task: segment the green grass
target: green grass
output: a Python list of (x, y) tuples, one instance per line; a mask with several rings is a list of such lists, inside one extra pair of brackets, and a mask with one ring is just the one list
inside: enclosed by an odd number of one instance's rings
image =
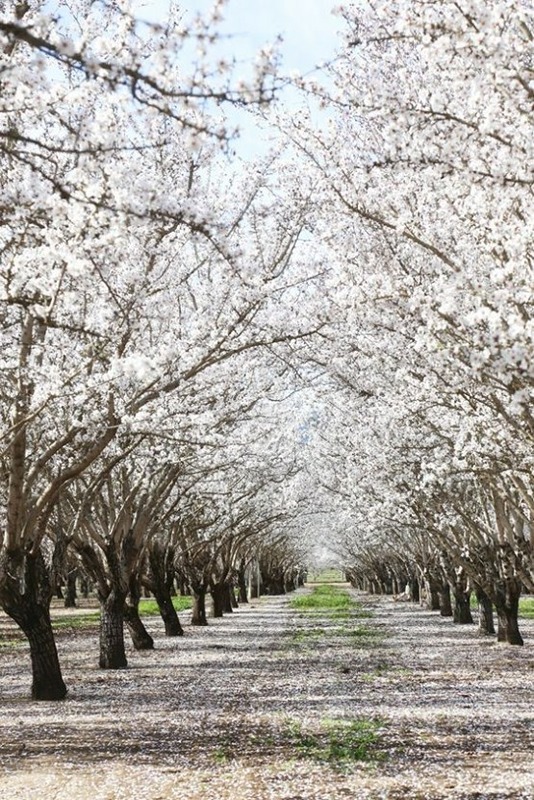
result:
[(385, 637), (385, 633), (381, 630), (364, 625), (360, 625), (352, 629), (343, 629), (343, 633), (351, 639), (354, 644), (360, 647), (365, 646), (372, 646), (380, 643)]
[[(534, 597), (524, 597), (519, 599), (519, 612), (518, 614), (519, 618), (528, 619), (534, 619)], [(470, 605), (472, 609), (478, 609), (478, 603), (475, 595), (473, 592), (470, 598)]]
[(99, 625), (100, 615), (100, 611), (95, 611), (82, 614), (74, 614), (68, 615), (58, 618), (52, 619), (52, 626), (54, 630), (72, 629), (92, 627)]
[(221, 747), (214, 750), (213, 757), (216, 763), (220, 765), (224, 765), (228, 763), (233, 757), (233, 755), (223, 747)]
[(308, 574), (307, 583), (326, 583), (328, 584), (345, 582), (345, 578), (344, 574), (341, 570), (332, 568), (316, 571), (310, 571)]
[[(96, 610), (81, 614), (69, 614), (52, 620), (52, 625), (55, 630), (90, 628), (98, 625), (100, 618), (100, 611)], [(139, 604), (139, 612), (141, 617), (159, 616), (159, 609), (157, 603), (154, 599), (142, 599)], [(179, 612), (192, 607), (192, 598), (189, 596), (177, 596), (172, 598), (175, 609)]]
[(319, 641), (326, 635), (326, 631), (322, 628), (309, 628), (296, 631), (292, 636), (292, 642), (297, 644), (308, 643), (313, 643)]
[(291, 599), (290, 606), (299, 611), (307, 613), (321, 612), (337, 618), (347, 618), (353, 616), (364, 618), (372, 617), (372, 613), (368, 611), (350, 595), (346, 588), (339, 587), (328, 584), (321, 584), (314, 587), (310, 593), (297, 595)]
[(15, 649), (20, 647), (25, 644), (25, 639), (22, 637), (15, 636), (3, 639), (0, 639), (0, 649)]
[(310, 593), (300, 594), (292, 598), (290, 602), (291, 607), (305, 614), (311, 614), (328, 618), (342, 623), (342, 627), (331, 628), (305, 628), (292, 634), (292, 644), (312, 644), (317, 642), (328, 633), (338, 636), (348, 637), (355, 647), (368, 647), (378, 645), (385, 637), (384, 632), (366, 625), (359, 625), (355, 627), (351, 624), (352, 620), (369, 618), (374, 616), (352, 597), (345, 587), (339, 587), (328, 584), (321, 584), (314, 587)]
[(526, 597), (524, 598), (520, 598), (519, 603), (519, 617), (527, 619), (534, 619), (534, 598), (530, 597)]
[(327, 584), (321, 584), (313, 588), (311, 593), (299, 595), (293, 598), (290, 602), (291, 607), (301, 611), (349, 611), (350, 609), (359, 605), (350, 596), (346, 590)]
[[(142, 599), (139, 604), (139, 610), (140, 616), (155, 616), (159, 615), (159, 609), (157, 603), (154, 599)], [(177, 612), (183, 611), (191, 608), (193, 603), (192, 597), (179, 595), (172, 598), (174, 607)]]
[(364, 719), (351, 721), (326, 719), (322, 721), (319, 731), (305, 731), (299, 722), (289, 722), (288, 727), (289, 738), (299, 757), (329, 764), (338, 768), (345, 768), (356, 762), (367, 762), (381, 760), (383, 755), (378, 748), (380, 738), (379, 733), (382, 724), (376, 720)]

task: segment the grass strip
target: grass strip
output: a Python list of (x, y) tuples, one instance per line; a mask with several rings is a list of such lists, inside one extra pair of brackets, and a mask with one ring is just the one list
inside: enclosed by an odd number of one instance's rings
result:
[[(139, 605), (139, 610), (140, 616), (155, 616), (159, 615), (159, 608), (155, 599), (141, 599)], [(193, 600), (191, 596), (184, 595), (180, 595), (172, 598), (174, 608), (178, 612), (180, 612), (191, 608), (193, 604)]]
[(335, 719), (326, 719), (321, 721), (319, 730), (306, 730), (300, 722), (292, 721), (288, 722), (288, 736), (299, 757), (314, 760), (338, 768), (345, 768), (356, 762), (367, 762), (383, 760), (383, 754), (379, 749), (381, 722), (374, 719), (342, 720)]
[(524, 598), (520, 598), (519, 603), (519, 617), (527, 619), (534, 619), (534, 598), (530, 597), (526, 597)]
[(368, 611), (349, 594), (346, 588), (325, 584), (313, 586), (311, 593), (297, 595), (291, 599), (290, 606), (298, 611), (307, 612), (325, 612), (330, 616), (344, 617), (355, 616), (362, 618), (367, 618), (373, 615)]
[[(87, 628), (93, 627), (99, 624), (100, 618), (100, 611), (96, 610), (81, 614), (69, 614), (52, 619), (52, 625), (55, 630)], [(150, 598), (140, 600), (139, 607), (139, 613), (141, 617), (159, 616), (159, 608), (155, 599)], [(189, 596), (177, 596), (172, 598), (174, 607), (178, 612), (192, 608), (192, 598)]]

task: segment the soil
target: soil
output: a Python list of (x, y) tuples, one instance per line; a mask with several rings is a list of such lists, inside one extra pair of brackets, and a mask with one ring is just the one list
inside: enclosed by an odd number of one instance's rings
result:
[[(288, 597), (261, 598), (203, 628), (187, 627), (187, 614), (180, 615), (186, 628), (184, 638), (165, 638), (161, 621), (149, 617), (145, 624), (155, 639), (156, 651), (128, 651), (129, 669), (105, 672), (98, 668), (98, 629), (64, 629), (58, 633), (58, 649), (70, 695), (60, 704), (28, 700), (30, 678), (27, 645), (4, 646), (14, 630), (4, 616), (0, 624), (0, 798), (12, 800), (118, 800), (145, 797), (155, 800), (334, 800), (341, 798), (437, 799), (534, 798), (534, 621), (523, 621), (524, 648), (497, 644), (494, 638), (478, 637), (475, 626), (461, 626), (410, 603), (394, 603), (391, 598), (358, 595), (358, 600), (374, 613), (372, 619), (303, 614), (291, 608)], [(367, 761), (318, 760), (302, 746), (305, 735), (327, 740), (329, 727), (359, 720), (375, 720), (378, 740), (369, 749)], [(54, 615), (63, 616), (68, 612), (55, 608)]]

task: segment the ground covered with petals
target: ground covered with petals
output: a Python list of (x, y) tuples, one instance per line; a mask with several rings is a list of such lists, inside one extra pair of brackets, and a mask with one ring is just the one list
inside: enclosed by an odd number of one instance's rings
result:
[(1, 618), (0, 795), (11, 800), (119, 800), (146, 796), (153, 800), (248, 800), (325, 800), (343, 798), (435, 799), (534, 798), (534, 622), (522, 623), (526, 646), (518, 649), (478, 637), (474, 626), (460, 626), (411, 604), (359, 595), (358, 605), (346, 611), (306, 611), (292, 606), (289, 597), (261, 598), (204, 628), (187, 627), (183, 639), (165, 639), (159, 620), (147, 618), (147, 626), (156, 639), (155, 652), (129, 652), (129, 669), (104, 673), (97, 665), (98, 637), (97, 625), (81, 628), (61, 627), (57, 642), (69, 692), (68, 699), (60, 704), (29, 701), (29, 655), (5, 617)]

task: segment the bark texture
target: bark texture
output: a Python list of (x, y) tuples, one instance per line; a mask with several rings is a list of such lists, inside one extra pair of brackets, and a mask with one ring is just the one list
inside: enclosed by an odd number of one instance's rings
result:
[(192, 611), (191, 624), (195, 626), (205, 626), (208, 624), (206, 612), (206, 589), (199, 587), (193, 588), (193, 606)]
[[(60, 700), (65, 698), (67, 691), (62, 675), (53, 631), (50, 618), (50, 604), (52, 596), (52, 590), (49, 573), (41, 553), (25, 555), (18, 551), (4, 554), (2, 569), (4, 575), (9, 576), (2, 584), (0, 595), (3, 609), (23, 631), (29, 643), (32, 672), (31, 697), (36, 700)], [(21, 576), (22, 581), (16, 579), (17, 574)]]
[(133, 645), (136, 650), (150, 650), (154, 648), (154, 641), (152, 637), (148, 632), (139, 614), (139, 598), (129, 596), (124, 604), (124, 617)]
[(519, 630), (518, 621), (519, 600), (521, 592), (521, 587), (519, 581), (515, 579), (509, 579), (495, 590), (494, 602), (498, 619), (498, 640), (513, 645), (518, 645), (520, 646), (524, 644), (522, 636)]
[(106, 597), (101, 599), (100, 640), (100, 651), (99, 666), (104, 669), (119, 669), (127, 667), (127, 661), (124, 643), (124, 614), (125, 594), (113, 588)]

